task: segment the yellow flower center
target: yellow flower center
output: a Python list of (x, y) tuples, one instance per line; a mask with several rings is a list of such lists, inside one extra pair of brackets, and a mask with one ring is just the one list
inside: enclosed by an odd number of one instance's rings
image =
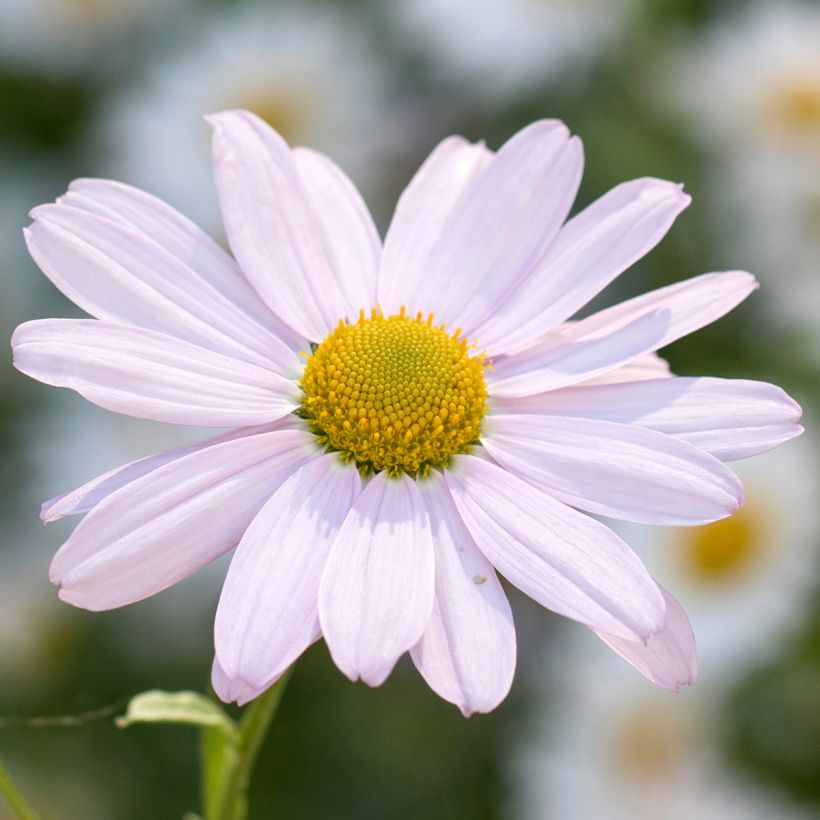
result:
[(774, 102), (776, 121), (780, 123), (786, 131), (797, 134), (820, 129), (820, 83), (812, 80), (797, 80), (783, 89)]
[(480, 436), (480, 423), (486, 411), (485, 356), (471, 355), (472, 346), (459, 336), (460, 330), (450, 335), (443, 325), (433, 325), (433, 316), (409, 318), (403, 308), (399, 314), (386, 317), (376, 308), (368, 319), (361, 312), (357, 323), (341, 322), (308, 358), (301, 384), (304, 395), (300, 411), (322, 443), (339, 452), (344, 460), (354, 462), (364, 472), (387, 470), (392, 476), (405, 472), (413, 476), (426, 474), (432, 466), (445, 466), (452, 455), (463, 451)]
[(680, 533), (680, 557), (687, 572), (699, 582), (713, 584), (732, 581), (755, 565), (760, 556), (766, 538), (767, 522), (764, 512), (748, 503), (730, 517), (701, 527), (688, 528)]

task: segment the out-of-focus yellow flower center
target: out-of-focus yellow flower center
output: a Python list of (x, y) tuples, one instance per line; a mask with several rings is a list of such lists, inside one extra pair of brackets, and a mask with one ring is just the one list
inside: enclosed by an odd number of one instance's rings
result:
[(680, 557), (686, 571), (697, 580), (711, 584), (731, 581), (745, 572), (759, 559), (766, 528), (766, 522), (760, 511), (747, 504), (730, 517), (701, 527), (689, 528), (680, 533)]
[(354, 462), (364, 472), (387, 470), (392, 476), (405, 472), (413, 476), (426, 474), (432, 466), (445, 466), (452, 455), (463, 451), (479, 438), (481, 421), (486, 411), (485, 356), (473, 354), (472, 346), (456, 332), (449, 334), (443, 325), (434, 325), (433, 316), (408, 318), (404, 310), (387, 318), (376, 308), (368, 319), (362, 313), (355, 324), (341, 322), (308, 358), (301, 386), (304, 393), (301, 412), (324, 445), (338, 451), (345, 460)]
[(820, 83), (813, 80), (799, 80), (784, 88), (776, 101), (776, 119), (788, 132), (799, 133), (820, 128)]

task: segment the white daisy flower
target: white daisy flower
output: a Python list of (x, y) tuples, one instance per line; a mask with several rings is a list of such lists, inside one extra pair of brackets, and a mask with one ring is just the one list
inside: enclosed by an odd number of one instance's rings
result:
[[(43, 520), (87, 513), (52, 562), (51, 575), (65, 601), (94, 610), (123, 606), (172, 585), (237, 545), (216, 615), (214, 685), (223, 699), (246, 702), (267, 688), (320, 636), (345, 675), (379, 686), (407, 650), (432, 689), (467, 713), (493, 709), (509, 690), (516, 659), (511, 610), (494, 570), (551, 610), (582, 622), (656, 683), (674, 689), (695, 679), (694, 640), (685, 614), (614, 532), (576, 509), (651, 524), (699, 525), (731, 515), (743, 501), (740, 481), (721, 461), (759, 453), (801, 433), (799, 407), (776, 386), (756, 382), (662, 376), (654, 351), (724, 315), (756, 288), (755, 279), (745, 272), (709, 273), (641, 296), (568, 325), (567, 319), (659, 241), (689, 200), (679, 185), (652, 178), (621, 184), (565, 223), (581, 179), (582, 144), (558, 121), (538, 121), (516, 134), (496, 152), (453, 136), (437, 147), (402, 194), (383, 246), (365, 206), (349, 179), (321, 153), (289, 146), (256, 115), (235, 110), (212, 116), (217, 189), (234, 260), (200, 230), (158, 199), (119, 183), (80, 179), (56, 204), (37, 207), (26, 233), (30, 251), (47, 277), (95, 319), (31, 321), (12, 337), (16, 367), (42, 382), (72, 388), (106, 409), (164, 422), (236, 429), (206, 442), (135, 461), (44, 505)], [(606, 374), (611, 384), (583, 385)], [(586, 410), (567, 416), (564, 403)]]

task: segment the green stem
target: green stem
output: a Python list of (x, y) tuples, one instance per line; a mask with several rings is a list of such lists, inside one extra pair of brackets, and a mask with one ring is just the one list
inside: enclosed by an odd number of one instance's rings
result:
[(208, 814), (208, 820), (242, 820), (247, 817), (247, 791), (259, 751), (275, 715), (290, 674), (288, 669), (273, 686), (253, 701), (245, 710), (240, 720), (238, 742), (235, 755), (225, 774), (219, 804), (212, 816)]
[(31, 807), (17, 788), (2, 763), (0, 763), (0, 794), (2, 794), (13, 811), (17, 820), (38, 820), (38, 815)]

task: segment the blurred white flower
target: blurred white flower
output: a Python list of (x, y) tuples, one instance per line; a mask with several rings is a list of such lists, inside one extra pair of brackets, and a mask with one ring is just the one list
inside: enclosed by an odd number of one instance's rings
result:
[(654, 87), (661, 89), (663, 103), (677, 112), (681, 124), (715, 156), (716, 168), (710, 178), (722, 232), (743, 253), (742, 262), (759, 273), (766, 284), (780, 285), (772, 291), (789, 317), (804, 320), (806, 329), (815, 331), (819, 340), (820, 261), (820, 4), (787, 0), (768, 0), (743, 7), (707, 31), (689, 37), (675, 49), (663, 49), (665, 65), (652, 75)]
[(795, 820), (808, 817), (774, 791), (765, 788), (737, 772), (721, 757), (719, 740), (724, 725), (719, 701), (713, 688), (696, 687), (676, 695), (650, 686), (628, 667), (617, 665), (617, 659), (601, 656), (591, 662), (590, 654), (576, 644), (576, 657), (562, 652), (560, 680), (553, 675), (553, 689), (542, 693), (545, 711), (537, 717), (527, 740), (511, 759), (519, 805), (513, 807), (512, 816), (528, 819), (597, 820), (726, 820), (731, 817), (746, 820)]
[(146, 77), (112, 104), (102, 126), (108, 174), (135, 184), (166, 200), (206, 229), (221, 231), (216, 195), (211, 179), (210, 132), (202, 116), (207, 112), (233, 108), (249, 108), (280, 132), (292, 144), (308, 144), (335, 157), (364, 194), (371, 194), (386, 165), (400, 150), (410, 129), (389, 99), (385, 67), (370, 50), (365, 28), (357, 25), (352, 14), (341, 15), (329, 8), (307, 4), (270, 6), (259, 3), (237, 8), (199, 10), (176, 51), (155, 55)]
[(417, 49), (429, 54), (440, 71), (488, 96), (505, 94), (560, 78), (566, 80), (588, 65), (625, 31), (636, 3), (632, 0), (477, 0), (408, 0), (396, 6), (397, 23), (405, 37), (413, 38)]
[(136, 26), (146, 21), (150, 12), (159, 5), (158, 0), (0, 0), (0, 61), (46, 70), (62, 72), (97, 66), (101, 55), (108, 52)]
[(646, 527), (615, 521), (610, 525), (635, 548), (651, 572), (680, 600), (688, 613), (697, 639), (701, 682), (732, 675), (739, 665), (777, 649), (780, 637), (799, 625), (812, 601), (820, 543), (820, 523), (818, 508), (817, 446), (810, 435), (795, 443), (731, 465), (744, 483), (746, 502), (732, 517), (705, 526), (686, 528)]

